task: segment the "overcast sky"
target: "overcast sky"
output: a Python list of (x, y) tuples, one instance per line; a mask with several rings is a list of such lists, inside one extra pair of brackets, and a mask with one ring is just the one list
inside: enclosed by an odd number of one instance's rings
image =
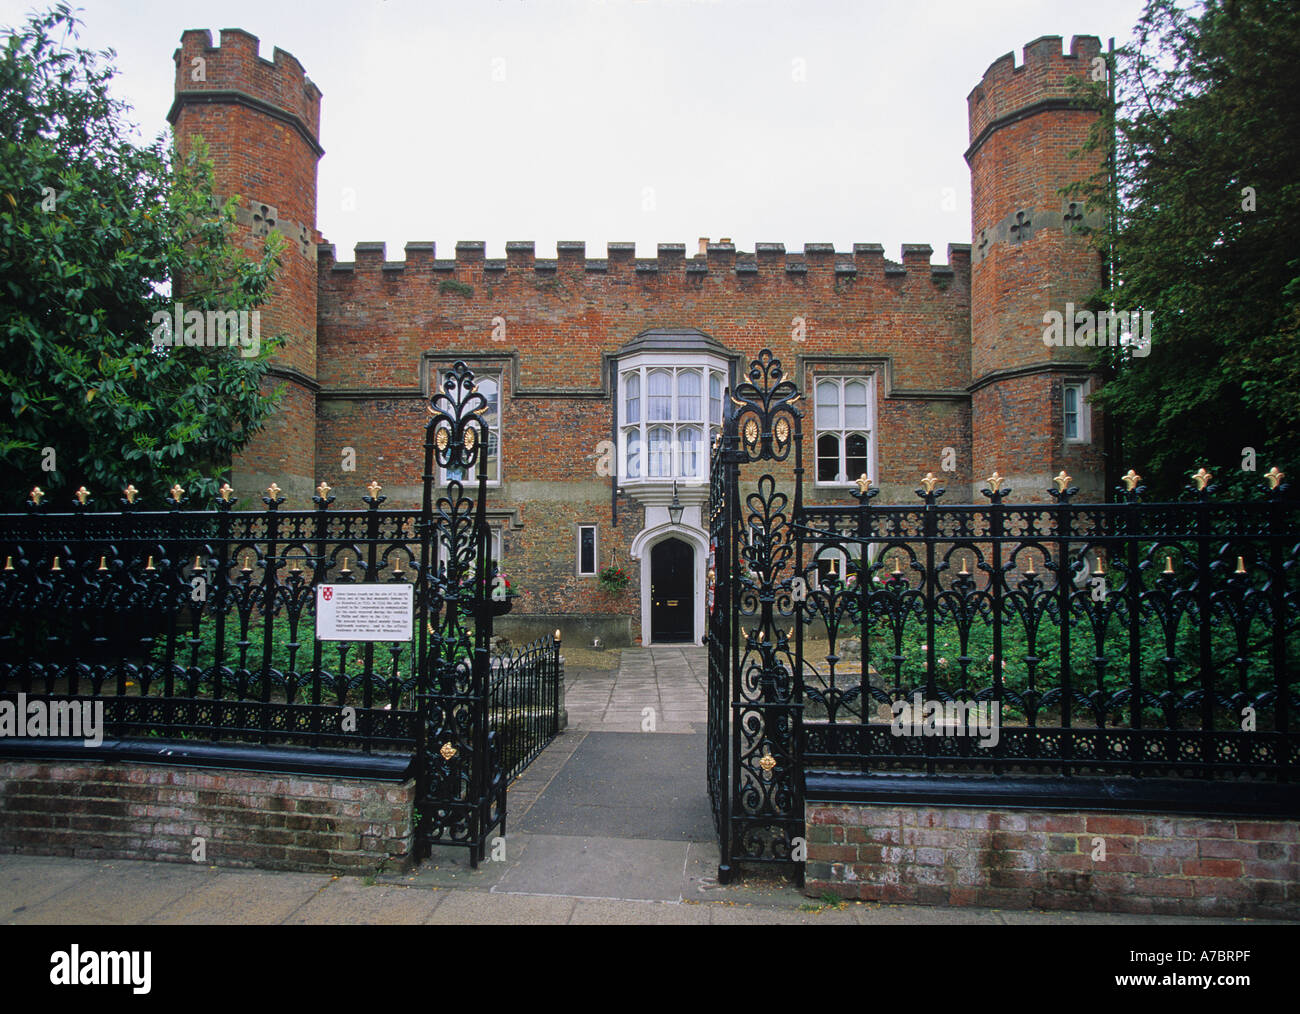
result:
[[(278, 46), (294, 54), (323, 93), (318, 226), (345, 261), (358, 241), (385, 241), (394, 260), (408, 241), (435, 240), (441, 257), (451, 257), (457, 240), (486, 240), (488, 257), (502, 257), (507, 240), (534, 240), (539, 256), (553, 256), (556, 240), (586, 240), (588, 256), (604, 257), (607, 241), (636, 241), (638, 256), (653, 256), (657, 243), (684, 243), (693, 255), (700, 237), (729, 238), (748, 251), (758, 242), (782, 242), (797, 252), (806, 242), (881, 243), (895, 260), (903, 243), (929, 243), (942, 263), (948, 242), (970, 242), (966, 97), (993, 60), (1043, 35), (1091, 34), (1125, 43), (1142, 8), (1141, 0), (912, 0), (363, 0), (196, 2), (192, 0), (83, 0), (83, 45), (117, 50), (117, 95), (130, 103), (144, 135), (164, 132), (173, 89), (173, 53), (184, 29), (240, 27), (259, 37), (264, 58)], [(0, 25), (21, 23), (34, 4), (0, 0)]]

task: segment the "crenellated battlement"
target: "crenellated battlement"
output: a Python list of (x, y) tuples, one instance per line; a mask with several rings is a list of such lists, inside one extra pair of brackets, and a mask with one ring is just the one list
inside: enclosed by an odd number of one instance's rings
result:
[(194, 102), (229, 101), (239, 99), (269, 108), (291, 119), (318, 150), (321, 91), (306, 75), (301, 63), (289, 52), (275, 47), (271, 61), (261, 57), (258, 37), (240, 29), (221, 29), (219, 46), (213, 46), (211, 31), (193, 28), (182, 33), (181, 46), (174, 53), (175, 71), (175, 100), (167, 118), (175, 124), (181, 106)]
[(929, 244), (902, 244), (901, 261), (886, 260), (882, 245), (858, 243), (848, 252), (836, 251), (831, 243), (806, 243), (801, 253), (787, 252), (782, 243), (757, 243), (753, 252), (738, 251), (733, 243), (708, 243), (703, 254), (686, 257), (684, 244), (658, 243), (655, 258), (638, 257), (635, 242), (609, 242), (604, 258), (588, 258), (584, 241), (558, 241), (556, 258), (537, 258), (533, 241), (507, 242), (505, 258), (486, 258), (486, 244), (480, 241), (458, 241), (454, 258), (438, 258), (435, 242), (422, 241), (405, 244), (405, 260), (387, 260), (385, 242), (355, 243), (353, 260), (338, 261), (335, 245), (323, 243), (318, 246), (318, 271), (323, 281), (343, 275), (369, 272), (475, 274), (498, 275), (528, 272), (549, 276), (560, 270), (593, 274), (622, 274), (640, 278), (668, 276), (827, 276), (878, 279), (921, 276), (945, 285), (958, 275), (970, 276), (971, 244), (948, 244), (946, 264), (931, 264), (933, 249)]
[(1013, 53), (1008, 53), (992, 63), (968, 97), (969, 136), (972, 152), (991, 128), (1004, 119), (1044, 102), (1065, 103), (1071, 98), (1070, 79), (1088, 80), (1095, 58), (1103, 55), (1099, 37), (1084, 35), (1071, 38), (1069, 53), (1062, 53), (1062, 36), (1043, 36), (1023, 47), (1023, 64), (1016, 66)]

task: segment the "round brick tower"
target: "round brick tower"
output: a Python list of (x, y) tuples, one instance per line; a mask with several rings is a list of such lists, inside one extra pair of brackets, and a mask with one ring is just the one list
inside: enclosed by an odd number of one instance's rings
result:
[(168, 115), (181, 151), (187, 150), (196, 135), (205, 138), (215, 170), (215, 191), (221, 199), (237, 195), (240, 235), (250, 252), (260, 252), (265, 235), (275, 229), (289, 241), (268, 303), (261, 307), (261, 337), (284, 334), (288, 339), (275, 358), (267, 386), (284, 383), (287, 389), (280, 408), (234, 463), (232, 483), (242, 498), (256, 497), (274, 480), (291, 500), (303, 502), (314, 489), (317, 287), (317, 163), (323, 151), (318, 142), (321, 94), (292, 55), (276, 47), (271, 61), (260, 57), (258, 38), (241, 30), (222, 29), (220, 47), (214, 47), (208, 30), (186, 30), (175, 53), (175, 99)]
[(1080, 399), (1096, 389), (1093, 348), (1048, 346), (1044, 341), (1045, 315), (1079, 310), (1102, 282), (1102, 260), (1087, 238), (1074, 232), (1076, 224), (1101, 224), (1060, 194), (1061, 187), (1090, 176), (1100, 164), (1099, 157), (1069, 158), (1086, 140), (1097, 113), (1077, 108), (1071, 97), (1069, 78), (1089, 79), (1102, 52), (1099, 38), (1076, 35), (1063, 56), (1061, 36), (1041, 37), (1025, 47), (1022, 67), (1008, 54), (993, 63), (968, 98), (970, 146), (966, 154), (972, 177), (972, 457), (977, 483), (997, 469), (1012, 488), (1011, 500), (1046, 500), (1051, 477), (1064, 469), (1080, 489), (1079, 501), (1104, 500), (1103, 420), (1099, 411)]

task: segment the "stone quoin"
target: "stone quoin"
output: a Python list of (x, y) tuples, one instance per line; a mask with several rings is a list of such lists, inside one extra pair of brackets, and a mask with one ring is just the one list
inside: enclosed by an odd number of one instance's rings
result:
[[(701, 642), (706, 622), (708, 538), (700, 511), (707, 498), (708, 450), (720, 422), (725, 392), (762, 348), (771, 347), (803, 394), (807, 502), (842, 502), (863, 472), (881, 489), (882, 501), (913, 501), (917, 477), (940, 468), (948, 502), (970, 501), (982, 476), (998, 469), (1019, 501), (1045, 500), (1052, 474), (1074, 475), (1081, 501), (1102, 499), (1105, 420), (1085, 400), (1096, 384), (1092, 348), (1044, 343), (1044, 314), (1086, 301), (1101, 283), (1101, 257), (1078, 226), (1099, 223), (1060, 189), (1095, 172), (1096, 156), (1075, 157), (1097, 115), (1077, 104), (1070, 82), (1088, 78), (1102, 47), (1094, 36), (1043, 37), (993, 63), (968, 96), (973, 242), (949, 244), (944, 265), (931, 263), (931, 246), (905, 244), (896, 262), (879, 245), (807, 243), (799, 253), (770, 242), (742, 252), (730, 240), (662, 244), (647, 258), (630, 243), (610, 242), (603, 256), (589, 257), (583, 243), (558, 241), (555, 259), (537, 258), (533, 242), (510, 242), (503, 259), (487, 259), (483, 242), (458, 242), (452, 258), (438, 258), (433, 242), (408, 242), (403, 260), (389, 260), (382, 243), (358, 243), (351, 260), (339, 260), (315, 222), (322, 96), (295, 57), (278, 48), (265, 60), (253, 35), (236, 29), (182, 34), (170, 120), (183, 151), (201, 134), (215, 163), (218, 195), (240, 197), (239, 229), (252, 250), (274, 229), (290, 240), (273, 296), (261, 309), (266, 336), (286, 335), (268, 382), (287, 386), (280, 410), (234, 464), (233, 486), (246, 491), (279, 484), (292, 507), (309, 507), (312, 489), (325, 480), (344, 501), (378, 479), (392, 507), (419, 503), (426, 404), (443, 370), (464, 359), (492, 403), (493, 453), (489, 508), (496, 552), (519, 596), (498, 629), (523, 638), (562, 627), (588, 644)], [(611, 564), (626, 570), (627, 588), (610, 590), (599, 576)], [(870, 208), (851, 209), (869, 225)]]

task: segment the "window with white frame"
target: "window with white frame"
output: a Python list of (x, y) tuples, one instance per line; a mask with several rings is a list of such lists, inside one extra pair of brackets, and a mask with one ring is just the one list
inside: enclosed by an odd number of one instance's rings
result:
[(875, 414), (873, 377), (822, 377), (815, 380), (815, 435), (816, 485), (846, 485), (864, 474), (875, 482), (871, 444)]
[(597, 550), (597, 527), (593, 525), (579, 525), (577, 533), (577, 573), (581, 576), (588, 576), (597, 574), (598, 559)]
[[(488, 431), (487, 458), (487, 476), (489, 484), (495, 485), (501, 482), (501, 458), (500, 449), (501, 419), (500, 404), (501, 378), (499, 372), (476, 376), (474, 382), (476, 389), (487, 401), (487, 411), (481, 414), (481, 418)], [(477, 474), (476, 468), (467, 475), (467, 470), (462, 467), (442, 470), (444, 484), (454, 479), (464, 482), (474, 481)]]
[(1089, 408), (1086, 401), (1089, 385), (1085, 380), (1081, 382), (1066, 382), (1063, 386), (1063, 427), (1064, 437), (1067, 442), (1083, 443), (1090, 441), (1089, 428), (1090, 430)]
[[(728, 382), (725, 362), (702, 356), (660, 356), (647, 354), (630, 358), (620, 367), (618, 418), (620, 445), (620, 479), (631, 482), (707, 478), (709, 449), (716, 434), (721, 432), (724, 391)], [(679, 364), (682, 358), (697, 360), (689, 365)]]

